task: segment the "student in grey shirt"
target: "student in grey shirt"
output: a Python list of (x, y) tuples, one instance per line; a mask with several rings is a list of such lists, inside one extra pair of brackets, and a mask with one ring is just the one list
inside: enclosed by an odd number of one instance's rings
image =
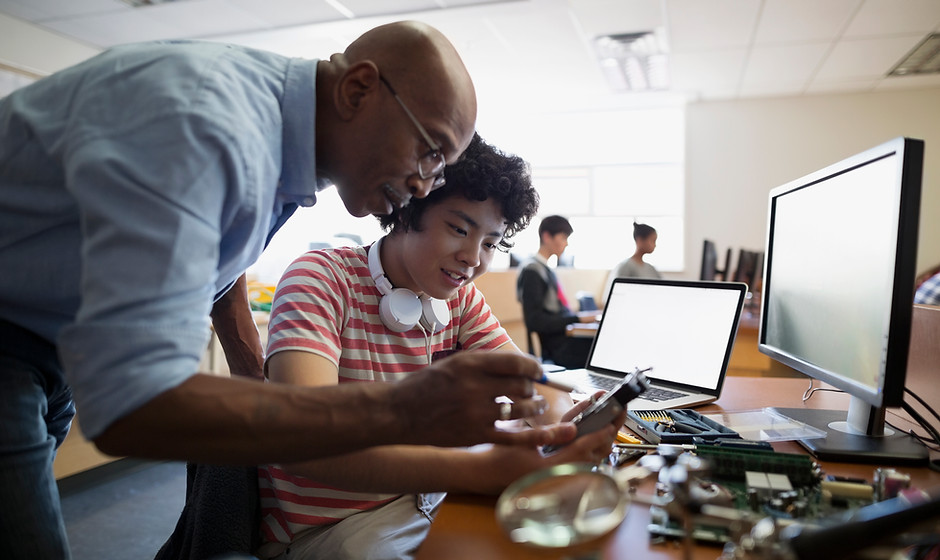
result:
[(656, 230), (649, 225), (633, 222), (633, 236), (635, 243), (635, 251), (633, 255), (617, 264), (610, 273), (603, 293), (606, 298), (614, 279), (623, 277), (632, 278), (643, 278), (658, 279), (662, 277), (658, 270), (650, 264), (644, 261), (644, 256), (651, 253), (655, 250), (658, 237)]

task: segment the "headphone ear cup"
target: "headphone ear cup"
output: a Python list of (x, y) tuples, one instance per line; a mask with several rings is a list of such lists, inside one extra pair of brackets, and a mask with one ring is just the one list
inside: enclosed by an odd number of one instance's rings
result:
[(395, 332), (404, 332), (413, 328), (422, 317), (422, 303), (412, 291), (404, 288), (397, 288), (382, 297), (379, 307), (380, 318), (385, 326)]
[(421, 324), (427, 330), (432, 333), (436, 333), (448, 325), (450, 321), (450, 309), (445, 301), (424, 296), (421, 297), (422, 311)]

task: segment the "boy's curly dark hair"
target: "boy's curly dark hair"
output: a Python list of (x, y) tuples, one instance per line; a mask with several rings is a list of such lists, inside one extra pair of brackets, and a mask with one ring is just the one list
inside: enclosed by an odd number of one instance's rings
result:
[(387, 231), (394, 232), (420, 231), (421, 220), (426, 209), (451, 197), (460, 195), (472, 201), (483, 201), (491, 199), (497, 201), (507, 225), (500, 249), (506, 251), (514, 245), (507, 240), (527, 227), (538, 209), (539, 197), (532, 184), (529, 164), (520, 157), (505, 153), (487, 143), (476, 133), (460, 160), (446, 167), (444, 171), (446, 182), (444, 186), (433, 191), (423, 199), (413, 198), (408, 205), (388, 215), (379, 216), (380, 225)]

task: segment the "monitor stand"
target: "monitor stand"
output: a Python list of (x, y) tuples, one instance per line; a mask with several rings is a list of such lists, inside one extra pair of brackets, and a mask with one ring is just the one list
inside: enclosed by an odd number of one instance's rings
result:
[(784, 408), (774, 407), (777, 412), (792, 419), (812, 426), (825, 432), (827, 437), (801, 440), (797, 441), (817, 458), (823, 461), (858, 463), (875, 463), (897, 465), (926, 465), (929, 455), (926, 447), (910, 435), (885, 428), (885, 435), (878, 437), (848, 433), (831, 425), (846, 425), (846, 410), (823, 410), (800, 408)]

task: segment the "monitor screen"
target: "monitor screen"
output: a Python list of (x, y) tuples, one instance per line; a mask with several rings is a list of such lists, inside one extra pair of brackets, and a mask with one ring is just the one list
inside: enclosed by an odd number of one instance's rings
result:
[[(839, 427), (858, 437), (859, 449), (821, 450), (829, 459), (879, 461), (877, 441), (884, 441), (884, 407), (902, 405), (910, 334), (923, 156), (923, 141), (900, 138), (777, 188), (770, 192), (768, 231), (763, 286), (759, 347), (761, 351), (805, 374), (851, 394), (849, 411), (836, 412), (838, 427), (818, 417), (808, 422), (832, 434)], [(827, 446), (828, 442), (808, 440), (804, 444)], [(919, 458), (921, 449), (912, 450)]]

